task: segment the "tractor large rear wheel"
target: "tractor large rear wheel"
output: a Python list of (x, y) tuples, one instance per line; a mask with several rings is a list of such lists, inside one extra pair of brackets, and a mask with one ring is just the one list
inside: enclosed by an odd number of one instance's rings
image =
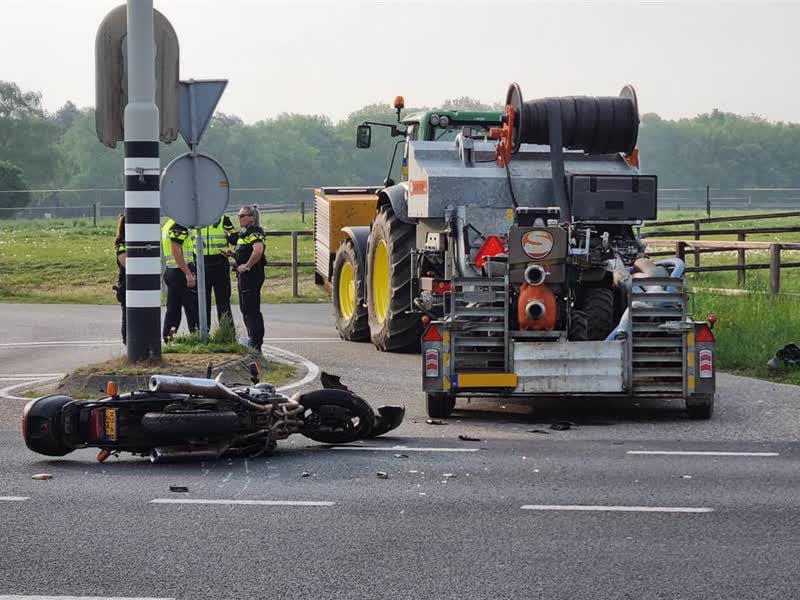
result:
[(372, 342), (381, 351), (409, 352), (418, 351), (421, 328), (419, 315), (408, 312), (411, 308), (411, 266), (410, 257), (415, 241), (415, 230), (412, 226), (399, 220), (389, 204), (381, 207), (373, 223), (369, 239), (367, 259), (368, 269), (367, 288), (368, 318)]
[(352, 240), (347, 239), (340, 245), (335, 258), (333, 268), (333, 289), (332, 298), (337, 330), (342, 338), (349, 341), (367, 341), (370, 337), (367, 309), (364, 303), (365, 282)]

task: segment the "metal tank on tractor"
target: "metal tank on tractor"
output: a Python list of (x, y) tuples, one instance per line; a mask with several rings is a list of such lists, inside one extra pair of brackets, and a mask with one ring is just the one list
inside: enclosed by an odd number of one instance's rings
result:
[(639, 115), (635, 90), (627, 85), (618, 97), (575, 96), (524, 101), (519, 86), (511, 84), (502, 113), (426, 112), (400, 121), (402, 98), (396, 101), (398, 124), (365, 123), (357, 129), (357, 146), (369, 148), (373, 126), (386, 127), (403, 142), (403, 181), (365, 188), (321, 188), (315, 192), (316, 281), (331, 288), (337, 330), (346, 341), (369, 341), (382, 351), (422, 351), (422, 383), (430, 416), (447, 417), (461, 397), (644, 396), (682, 397), (692, 418), (711, 418), (715, 390), (713, 320), (695, 321), (688, 315), (683, 263), (677, 259), (654, 261), (647, 257), (638, 231), (644, 221), (657, 217), (657, 177), (640, 173), (637, 146)]

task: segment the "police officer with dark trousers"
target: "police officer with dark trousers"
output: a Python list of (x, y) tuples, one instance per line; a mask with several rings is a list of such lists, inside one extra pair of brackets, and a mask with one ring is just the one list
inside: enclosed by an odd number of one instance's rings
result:
[(228, 245), (236, 245), (237, 235), (229, 216), (224, 216), (210, 226), (202, 228), (204, 262), (207, 323), (211, 325), (211, 297), (213, 289), (216, 302), (218, 322), (222, 322), (223, 316), (227, 315), (232, 320), (230, 301), (231, 295), (230, 267), (227, 256), (228, 252)]
[(265, 259), (264, 255), (265, 243), (265, 235), (263, 230), (259, 225), (259, 217), (255, 206), (244, 206), (239, 209), (238, 218), (241, 226), (234, 254), (236, 265), (240, 309), (249, 337), (249, 345), (260, 352), (264, 336), (264, 325), (263, 316), (260, 309), (261, 301), (261, 290), (265, 277)]
[(194, 260), (193, 238), (188, 229), (178, 224), (172, 219), (168, 219), (162, 229), (162, 247), (165, 264), (164, 281), (167, 288), (167, 304), (163, 327), (163, 335), (165, 343), (169, 341), (173, 334), (180, 327), (182, 308), (186, 315), (189, 331), (197, 331), (199, 318), (198, 311), (198, 303), (193, 258)]
[(112, 286), (116, 293), (116, 299), (120, 303), (122, 312), (121, 329), (122, 343), (126, 344), (127, 333), (126, 330), (126, 264), (127, 252), (125, 242), (125, 216), (121, 215), (118, 221), (114, 245), (118, 272), (118, 278), (117, 285)]

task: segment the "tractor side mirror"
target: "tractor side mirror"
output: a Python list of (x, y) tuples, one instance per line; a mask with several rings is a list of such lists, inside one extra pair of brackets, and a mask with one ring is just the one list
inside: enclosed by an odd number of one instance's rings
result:
[(359, 125), (357, 128), (356, 140), (356, 144), (357, 148), (369, 148), (371, 145), (371, 127), (368, 125)]

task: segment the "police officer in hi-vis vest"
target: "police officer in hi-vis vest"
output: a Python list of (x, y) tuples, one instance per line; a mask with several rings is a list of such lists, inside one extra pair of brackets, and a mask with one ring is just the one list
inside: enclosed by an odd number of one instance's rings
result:
[(228, 315), (232, 322), (232, 318), (230, 302), (231, 294), (231, 285), (230, 266), (228, 262), (228, 245), (235, 245), (238, 237), (230, 218), (224, 214), (218, 221), (207, 227), (201, 229), (203, 244), (207, 322), (210, 330), (211, 320), (211, 297), (213, 289), (216, 302), (218, 322), (222, 321), (223, 316)]
[(263, 316), (260, 309), (261, 301), (261, 290), (265, 277), (265, 235), (263, 230), (259, 225), (259, 216), (255, 206), (242, 206), (237, 214), (241, 228), (239, 233), (234, 256), (236, 264), (238, 290), (240, 308), (249, 338), (249, 345), (260, 352), (264, 336), (264, 325)]
[(162, 247), (165, 264), (164, 281), (167, 288), (167, 304), (163, 327), (163, 336), (166, 343), (179, 328), (181, 320), (181, 308), (186, 314), (188, 327), (191, 332), (197, 330), (199, 320), (193, 245), (194, 239), (188, 229), (178, 224), (172, 219), (168, 219), (162, 229)]

